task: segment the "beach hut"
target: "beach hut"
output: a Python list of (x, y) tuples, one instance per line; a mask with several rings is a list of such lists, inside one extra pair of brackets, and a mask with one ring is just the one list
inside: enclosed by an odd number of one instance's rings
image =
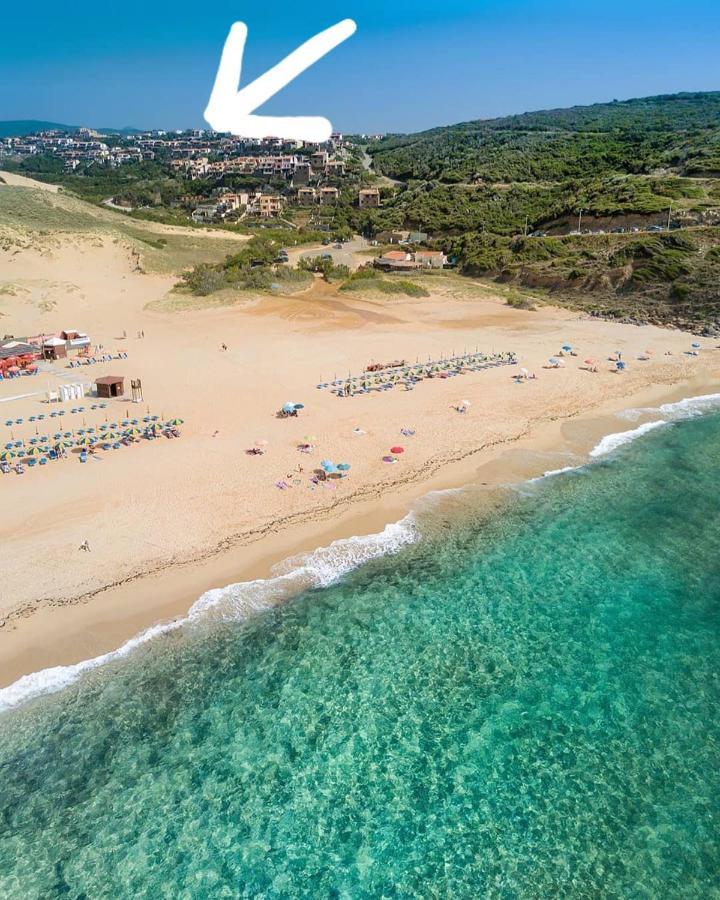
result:
[(42, 348), (43, 357), (46, 359), (59, 360), (57, 359), (67, 358), (67, 343), (64, 339), (57, 337), (52, 337), (43, 341)]
[(95, 380), (97, 397), (109, 398), (122, 396), (124, 393), (124, 378), (121, 376), (104, 376)]

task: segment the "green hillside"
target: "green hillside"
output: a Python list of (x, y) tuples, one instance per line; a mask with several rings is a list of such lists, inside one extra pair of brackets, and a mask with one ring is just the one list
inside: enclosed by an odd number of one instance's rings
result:
[[(672, 95), (529, 113), (499, 119), (469, 122), (412, 135), (392, 135), (370, 146), (375, 172), (402, 182), (378, 212), (358, 218), (357, 224), (376, 229), (405, 227), (430, 232), (436, 244), (455, 256), (463, 273), (497, 278), (603, 315), (720, 329), (720, 92)], [(583, 226), (590, 234), (571, 234)], [(665, 231), (651, 237), (648, 229)]]
[(412, 135), (389, 136), (371, 148), (377, 172), (399, 179), (439, 180), (445, 182), (503, 182), (555, 180), (619, 173), (649, 174), (662, 167), (684, 175), (720, 175), (720, 92), (668, 95), (588, 106), (528, 113), (498, 119), (474, 121)]

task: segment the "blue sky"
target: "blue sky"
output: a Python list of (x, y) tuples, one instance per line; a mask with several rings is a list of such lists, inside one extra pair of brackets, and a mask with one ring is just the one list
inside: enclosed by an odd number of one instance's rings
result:
[(340, 131), (410, 131), (449, 123), (544, 108), (681, 91), (720, 89), (720, 13), (716, 2), (693, 0), (687, 2), (607, 0), (603, 3), (463, 0), (394, 0), (350, 0), (331, 5), (282, 0), (251, 3), (123, 0), (119, 2), (36, 0), (32, 3), (11, 3), (4, 9), (0, 65), (0, 119), (36, 118), (81, 125), (155, 127), (200, 127), (227, 29), (235, 19), (248, 23), (244, 78), (257, 75), (321, 29), (349, 16), (357, 21), (358, 32), (275, 97), (261, 111), (275, 115), (325, 114)]

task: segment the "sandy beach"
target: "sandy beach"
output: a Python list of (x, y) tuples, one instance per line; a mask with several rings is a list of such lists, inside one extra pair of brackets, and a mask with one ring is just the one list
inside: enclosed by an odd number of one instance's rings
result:
[[(174, 274), (146, 274), (130, 247), (102, 236), (68, 235), (52, 245), (0, 250), (0, 324), (4, 333), (24, 335), (78, 327), (111, 354), (122, 348), (128, 357), (70, 371), (62, 361), (47, 365), (36, 377), (0, 381), (0, 429), (6, 419), (24, 418), (14, 436), (29, 439), (34, 431), (28, 417), (46, 411), (45, 392), (64, 382), (113, 375), (142, 379), (144, 402), (133, 406), (129, 397), (109, 401), (107, 409), (71, 414), (69, 406), (62, 427), (100, 427), (104, 421), (149, 415), (183, 418), (181, 439), (137, 443), (79, 464), (75, 455), (47, 466), (0, 477), (4, 514), (0, 528), (0, 562), (4, 576), (0, 605), (0, 686), (43, 667), (76, 662), (110, 650), (151, 624), (181, 614), (207, 589), (267, 575), (277, 561), (351, 535), (375, 532), (401, 517), (416, 498), (430, 491), (478, 480), (496, 483), (524, 478), (581, 457), (604, 432), (613, 431), (612, 413), (693, 394), (710, 393), (720, 377), (718, 341), (700, 338), (700, 354), (690, 356), (691, 335), (648, 326), (641, 328), (588, 318), (555, 307), (515, 310), (484, 287), (441, 280), (429, 299), (363, 298), (320, 283), (297, 297), (252, 297), (227, 307), (176, 311), (163, 301), (177, 280)], [(503, 367), (421, 382), (410, 393), (401, 388), (343, 399), (315, 386), (378, 361), (437, 358), (477, 348), (487, 352), (513, 351), (535, 379), (515, 383), (516, 368)], [(314, 484), (312, 472), (325, 457), (351, 465), (347, 478)], [(544, 367), (566, 342), (577, 350), (559, 369)], [(288, 400), (305, 404), (297, 418), (279, 419), (274, 414)], [(382, 462), (390, 447), (401, 443), (405, 451), (393, 465)], [(619, 375), (607, 358), (618, 350), (628, 364)], [(245, 454), (258, 442), (268, 442), (263, 456)], [(311, 455), (297, 451), (306, 436), (313, 436)], [(463, 415), (452, 407), (462, 398), (471, 404)], [(598, 372), (588, 372), (584, 358), (597, 358)], [(77, 550), (86, 539), (91, 552)]]

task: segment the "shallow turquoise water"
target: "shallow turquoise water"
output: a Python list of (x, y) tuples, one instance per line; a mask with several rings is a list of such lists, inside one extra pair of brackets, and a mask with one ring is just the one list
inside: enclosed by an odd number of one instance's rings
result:
[(331, 588), (308, 592), (245, 623), (219, 623), (170, 633), (122, 662), (104, 667), (65, 691), (0, 717), (0, 897), (503, 897), (720, 897), (720, 634), (720, 415), (711, 415), (658, 429), (586, 470), (551, 478), (497, 501), (498, 511), (489, 521), (472, 489), (426, 516), (424, 541), (362, 567)]

